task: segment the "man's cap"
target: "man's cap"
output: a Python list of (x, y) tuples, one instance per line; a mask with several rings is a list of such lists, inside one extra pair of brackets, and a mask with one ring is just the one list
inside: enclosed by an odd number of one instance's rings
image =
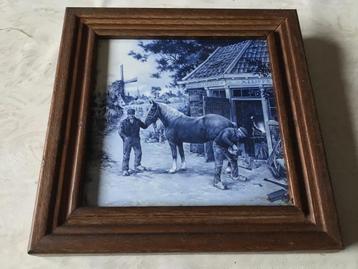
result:
[(127, 110), (127, 114), (130, 115), (135, 115), (135, 109), (130, 108)]

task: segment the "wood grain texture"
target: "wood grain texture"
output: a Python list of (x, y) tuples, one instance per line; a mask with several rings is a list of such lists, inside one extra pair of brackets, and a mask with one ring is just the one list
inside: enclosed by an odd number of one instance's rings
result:
[[(206, 251), (250, 251), (338, 249), (342, 246), (334, 201), (325, 159), (325, 155), (317, 119), (312, 91), (308, 74), (297, 16), (295, 10), (199, 10), (177, 9), (115, 9), (69, 8), (66, 12), (45, 150), (28, 253), (80, 253)], [(90, 94), (93, 88), (93, 77), (97, 38), (156, 38), (181, 37), (185, 38), (206, 37), (263, 37), (268, 40), (276, 98), (284, 143), (284, 151), (289, 175), (290, 193), (293, 206), (276, 207), (244, 206), (201, 207), (91, 208), (81, 204), (81, 190), (86, 151), (85, 145)]]

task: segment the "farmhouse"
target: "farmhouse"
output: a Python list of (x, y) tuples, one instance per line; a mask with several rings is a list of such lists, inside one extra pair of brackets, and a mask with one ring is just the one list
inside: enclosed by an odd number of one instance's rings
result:
[[(266, 40), (246, 40), (227, 46), (218, 48), (201, 64), (179, 82), (184, 86), (189, 96), (190, 116), (199, 116), (211, 113), (220, 114), (230, 119), (238, 125), (248, 128), (250, 134), (251, 146), (245, 146), (243, 150), (246, 155), (259, 159), (266, 159), (273, 149), (278, 139), (278, 129), (276, 105), (271, 78), (269, 56)], [(211, 146), (199, 144), (191, 144), (191, 152), (205, 153), (207, 159), (211, 159), (209, 152), (211, 150)], [(256, 132), (251, 130), (256, 128), (262, 131)]]

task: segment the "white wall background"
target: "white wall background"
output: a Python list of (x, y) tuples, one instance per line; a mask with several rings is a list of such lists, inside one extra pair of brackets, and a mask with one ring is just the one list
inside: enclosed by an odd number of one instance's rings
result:
[[(357, 159), (358, 127), (358, 81), (356, 77), (358, 69), (358, 0), (256, 0), (185, 0), (172, 2), (163, 0), (102, 1), (98, 0), (88, 1), (0, 0), (0, 212), (0, 268), (197, 268), (358, 268), (358, 163)], [(317, 101), (319, 117), (327, 150), (328, 161), (333, 183), (346, 249), (340, 252), (333, 253), (207, 254), (148, 255), (78, 256), (50, 256), (40, 257), (30, 256), (26, 253), (48, 116), (65, 6), (149, 7), (224, 8), (294, 8), (298, 9), (313, 84)]]

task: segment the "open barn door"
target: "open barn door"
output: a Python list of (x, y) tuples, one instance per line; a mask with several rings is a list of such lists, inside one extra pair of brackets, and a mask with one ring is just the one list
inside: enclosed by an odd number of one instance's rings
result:
[[(209, 114), (218, 114), (223, 116), (231, 120), (231, 107), (229, 99), (220, 97), (204, 97), (203, 107), (204, 109), (204, 115)], [(207, 162), (214, 161), (214, 157), (213, 153), (212, 142), (209, 142), (204, 144), (205, 157)]]

